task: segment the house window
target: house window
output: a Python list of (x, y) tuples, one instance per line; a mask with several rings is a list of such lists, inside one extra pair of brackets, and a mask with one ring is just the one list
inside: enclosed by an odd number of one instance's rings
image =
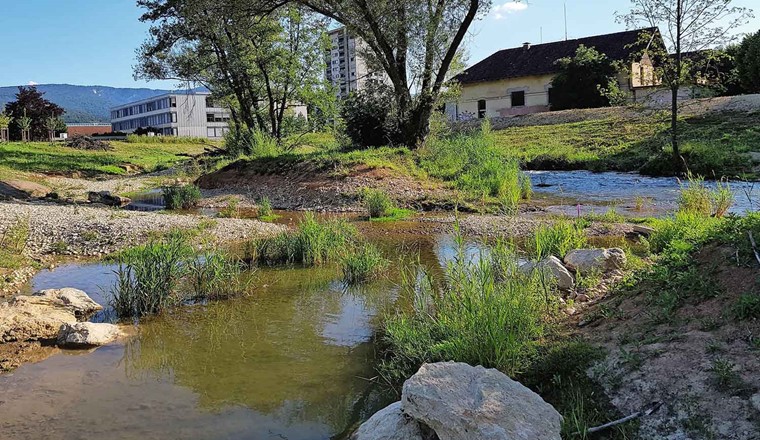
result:
[(170, 106), (173, 107), (177, 107), (176, 97), (170, 97)]
[(478, 118), (483, 119), (481, 118), (485, 118), (486, 114), (486, 101), (484, 100), (479, 100), (478, 103)]
[(215, 116), (213, 113), (207, 113), (207, 122), (214, 122)]
[(511, 106), (514, 107), (518, 107), (525, 106), (525, 92), (523, 91), (514, 91), (516, 92), (511, 92)]
[(174, 112), (172, 113), (171, 114), (171, 122), (176, 123), (177, 121), (177, 114), (178, 113)]
[(211, 108), (216, 107), (211, 97), (206, 97), (205, 99), (205, 103), (207, 108)]

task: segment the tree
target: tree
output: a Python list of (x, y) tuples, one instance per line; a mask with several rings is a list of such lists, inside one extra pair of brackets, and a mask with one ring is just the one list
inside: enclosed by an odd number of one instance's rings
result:
[(455, 59), (472, 23), (487, 12), (491, 4), (491, 0), (440, 0), (423, 2), (419, 1), (385, 0), (299, 0), (315, 10), (345, 25), (350, 33), (364, 41), (368, 48), (364, 54), (370, 64), (385, 72), (392, 87), (400, 132), (405, 144), (411, 147), (417, 146), (429, 133), (431, 115), (438, 102), (452, 64)]
[(46, 119), (51, 116), (58, 117), (62, 116), (64, 111), (61, 107), (45, 99), (42, 93), (37, 90), (35, 86), (25, 87), (21, 86), (16, 96), (16, 100), (6, 104), (5, 109), (6, 114), (15, 120), (16, 124), (11, 124), (10, 139), (23, 139), (22, 129), (19, 124), (20, 120), (25, 117), (30, 120), (26, 141), (33, 140), (43, 140), (47, 138), (48, 134), (45, 124)]
[(739, 79), (745, 90), (751, 93), (760, 93), (760, 31), (745, 37), (736, 49), (735, 57)]
[[(678, 97), (681, 86), (693, 81), (688, 73), (692, 71), (691, 62), (685, 55), (728, 43), (732, 38), (729, 31), (745, 23), (753, 16), (747, 8), (732, 6), (730, 0), (631, 0), (632, 8), (628, 14), (618, 16), (618, 20), (626, 23), (630, 29), (643, 25), (660, 30), (666, 46), (658, 53), (656, 44), (650, 48), (654, 53), (653, 59), (657, 74), (671, 91), (671, 144), (673, 151), (673, 159), (676, 169), (683, 170), (686, 164), (679, 150), (677, 123), (679, 111)], [(656, 41), (660, 37), (644, 31), (642, 38)]]
[(30, 142), (30, 130), (32, 126), (33, 120), (27, 116), (25, 108), (22, 116), (16, 119), (16, 123), (20, 131), (21, 135), (21, 142)]
[(604, 54), (597, 51), (592, 47), (581, 45), (577, 48), (575, 56), (562, 58), (556, 61), (559, 71), (552, 81), (552, 110), (559, 110), (573, 108), (592, 108), (610, 105), (610, 98), (608, 93), (609, 89), (617, 89), (617, 80), (618, 66)]
[(67, 131), (67, 127), (64, 121), (59, 117), (57, 117), (52, 115), (45, 120), (45, 127), (48, 132), (48, 141), (53, 142), (56, 133), (61, 133)]
[(11, 121), (11, 117), (4, 112), (0, 112), (0, 142), (4, 142), (9, 140), (8, 128), (9, 128)]
[(190, 86), (201, 84), (209, 88), (216, 98), (230, 105), (234, 130), (253, 129), (267, 133), (278, 140), (282, 138), (286, 116), (291, 112), (290, 106), (299, 103), (328, 108), (331, 104), (323, 102), (334, 98), (332, 91), (327, 88), (325, 79), (327, 40), (324, 31), (328, 20), (297, 3), (241, 0), (138, 0), (138, 4), (148, 10), (140, 20), (152, 23), (151, 37), (138, 51), (139, 64), (135, 68), (135, 77), (143, 79), (177, 79)]

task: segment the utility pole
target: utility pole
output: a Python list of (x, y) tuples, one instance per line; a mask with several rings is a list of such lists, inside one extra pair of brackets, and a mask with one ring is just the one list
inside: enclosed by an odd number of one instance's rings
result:
[(563, 3), (564, 19), (565, 37), (565, 41), (569, 40), (568, 39), (567, 22), (567, 15), (566, 2)]

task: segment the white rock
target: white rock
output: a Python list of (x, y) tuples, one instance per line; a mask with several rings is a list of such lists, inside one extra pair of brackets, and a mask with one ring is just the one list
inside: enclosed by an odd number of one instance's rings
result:
[(416, 374), (406, 381), (403, 387), (401, 406), (403, 412), (434, 430), (440, 440), (560, 440), (561, 415), (538, 395), (495, 369), (486, 369), (481, 366), (475, 367), (462, 363), (444, 362), (432, 364), (424, 364)]
[(564, 259), (566, 267), (576, 272), (579, 271), (583, 273), (595, 270), (605, 272), (617, 269), (622, 269), (625, 265), (627, 260), (624, 251), (619, 248), (611, 248), (607, 249), (579, 249), (568, 252)]
[(404, 415), (401, 409), (401, 402), (396, 402), (378, 412), (360, 426), (358, 430), (351, 436), (350, 440), (423, 440), (423, 436), (418, 423), (410, 417)]
[(571, 290), (575, 284), (573, 275), (567, 270), (559, 259), (553, 256), (549, 256), (538, 263), (528, 262), (522, 262), (518, 267), (519, 272), (528, 275), (538, 268), (545, 270), (547, 274), (556, 280), (558, 288), (562, 290)]
[(57, 340), (58, 346), (71, 347), (94, 346), (101, 346), (110, 343), (119, 337), (122, 333), (116, 325), (104, 323), (79, 322), (72, 324), (63, 324), (60, 328)]

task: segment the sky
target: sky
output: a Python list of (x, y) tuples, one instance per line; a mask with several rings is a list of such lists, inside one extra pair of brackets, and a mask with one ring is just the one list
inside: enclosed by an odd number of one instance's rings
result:
[[(4, 42), (0, 57), (0, 86), (59, 83), (129, 87), (171, 88), (176, 84), (168, 81), (135, 81), (132, 76), (136, 50), (147, 36), (148, 24), (138, 22), (141, 11), (132, 0), (0, 0), (0, 41)], [(576, 38), (624, 30), (626, 26), (615, 22), (615, 12), (625, 13), (630, 7), (630, 0), (530, 0), (518, 2), (510, 0), (495, 0), (491, 12), (473, 26), (468, 40), (469, 62), (473, 64), (500, 49), (519, 46), (524, 42), (538, 43), (562, 40), (565, 36), (563, 3), (567, 10), (567, 38)], [(760, 0), (734, 0), (735, 5), (755, 9), (757, 17), (753, 22), (735, 31), (739, 33), (753, 32), (760, 29)]]

